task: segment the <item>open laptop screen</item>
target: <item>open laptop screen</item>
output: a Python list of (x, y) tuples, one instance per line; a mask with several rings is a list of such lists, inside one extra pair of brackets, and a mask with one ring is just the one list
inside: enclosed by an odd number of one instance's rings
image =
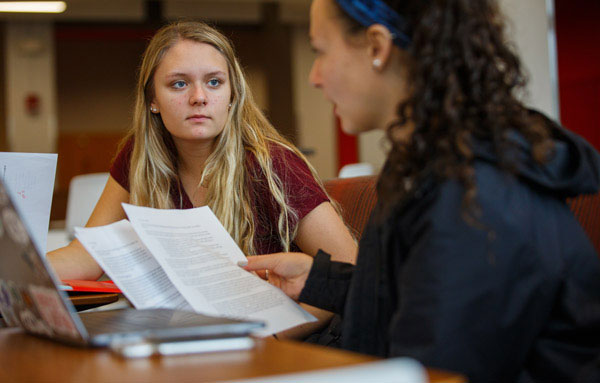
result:
[(0, 311), (8, 326), (20, 326), (33, 333), (54, 338), (58, 338), (77, 343), (83, 343), (86, 332), (84, 327), (65, 302), (66, 296), (61, 297), (62, 292), (58, 291), (56, 278), (51, 272), (44, 258), (39, 255), (3, 184), (0, 183)]

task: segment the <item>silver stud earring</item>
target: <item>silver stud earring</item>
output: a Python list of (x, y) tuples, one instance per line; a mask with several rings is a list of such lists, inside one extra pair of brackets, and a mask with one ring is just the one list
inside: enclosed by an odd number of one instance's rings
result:
[(233, 103), (229, 103), (228, 108), (231, 108), (232, 104)]
[(380, 68), (382, 64), (381, 59), (377, 58), (375, 58), (372, 63), (373, 67), (377, 69), (379, 69)]
[(158, 109), (154, 107), (152, 107), (150, 108), (151, 112), (156, 113), (158, 112)]

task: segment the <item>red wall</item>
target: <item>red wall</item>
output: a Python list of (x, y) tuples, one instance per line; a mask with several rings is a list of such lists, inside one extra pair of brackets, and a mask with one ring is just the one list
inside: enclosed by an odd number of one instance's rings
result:
[(342, 131), (341, 126), (340, 119), (337, 117), (335, 117), (335, 122), (337, 134), (338, 152), (338, 171), (345, 165), (359, 162), (358, 153), (358, 144), (357, 137), (353, 136), (347, 134)]
[(558, 59), (559, 87), (561, 120), (565, 127), (583, 136), (598, 149), (600, 149), (600, 26), (600, 0), (555, 0)]

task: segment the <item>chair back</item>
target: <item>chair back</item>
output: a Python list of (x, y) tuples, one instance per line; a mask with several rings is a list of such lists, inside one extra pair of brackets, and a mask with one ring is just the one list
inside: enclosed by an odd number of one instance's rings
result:
[(364, 162), (360, 163), (356, 163), (344, 165), (339, 171), (338, 178), (351, 178), (356, 177), (373, 175), (375, 174), (375, 170), (372, 164)]
[(367, 176), (347, 178), (337, 178), (326, 181), (324, 185), (331, 198), (338, 202), (341, 208), (343, 219), (350, 228), (357, 239), (361, 237), (364, 228), (367, 222), (371, 212), (375, 205), (377, 200), (376, 187), (377, 176)]
[(74, 227), (83, 227), (87, 222), (105, 186), (110, 173), (92, 173), (75, 176), (71, 179), (69, 186), (69, 192), (67, 202), (66, 218), (65, 227), (67, 234), (70, 238), (74, 238)]
[(598, 255), (600, 256), (600, 193), (587, 195), (581, 195), (571, 199), (567, 199), (567, 202), (571, 210), (588, 236), (595, 248)]
[[(377, 176), (361, 176), (363, 177), (343, 178), (337, 178), (326, 181), (324, 185), (331, 198), (338, 202), (342, 210), (342, 216), (347, 225), (349, 226), (356, 238), (360, 238), (372, 210), (377, 202), (376, 186)], [(600, 257), (600, 193), (590, 195), (583, 195), (567, 200), (569, 207), (590, 239)]]

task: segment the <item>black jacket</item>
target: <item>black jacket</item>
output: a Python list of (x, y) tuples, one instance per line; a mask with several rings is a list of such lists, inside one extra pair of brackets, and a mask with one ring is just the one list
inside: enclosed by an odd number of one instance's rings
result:
[(600, 355), (600, 261), (591, 243), (565, 203), (565, 198), (598, 190), (600, 180), (600, 160), (597, 152), (577, 136), (554, 125), (555, 150), (552, 160), (541, 167), (531, 159), (527, 142), (515, 133), (511, 156), (517, 168), (511, 173), (500, 169), (492, 147), (481, 141), (475, 145), (477, 200), (482, 212), (478, 227), (466, 223), (461, 214), (462, 186), (456, 181), (435, 182), (431, 179), (421, 183), (412, 196), (396, 207), (383, 224), (377, 224), (372, 218), (363, 235), (356, 266), (332, 262), (326, 253), (318, 253), (300, 301), (342, 314), (342, 348), (382, 356), (411, 356), (430, 366), (461, 372), (476, 382), (517, 381), (524, 382), (573, 381), (583, 365)]

